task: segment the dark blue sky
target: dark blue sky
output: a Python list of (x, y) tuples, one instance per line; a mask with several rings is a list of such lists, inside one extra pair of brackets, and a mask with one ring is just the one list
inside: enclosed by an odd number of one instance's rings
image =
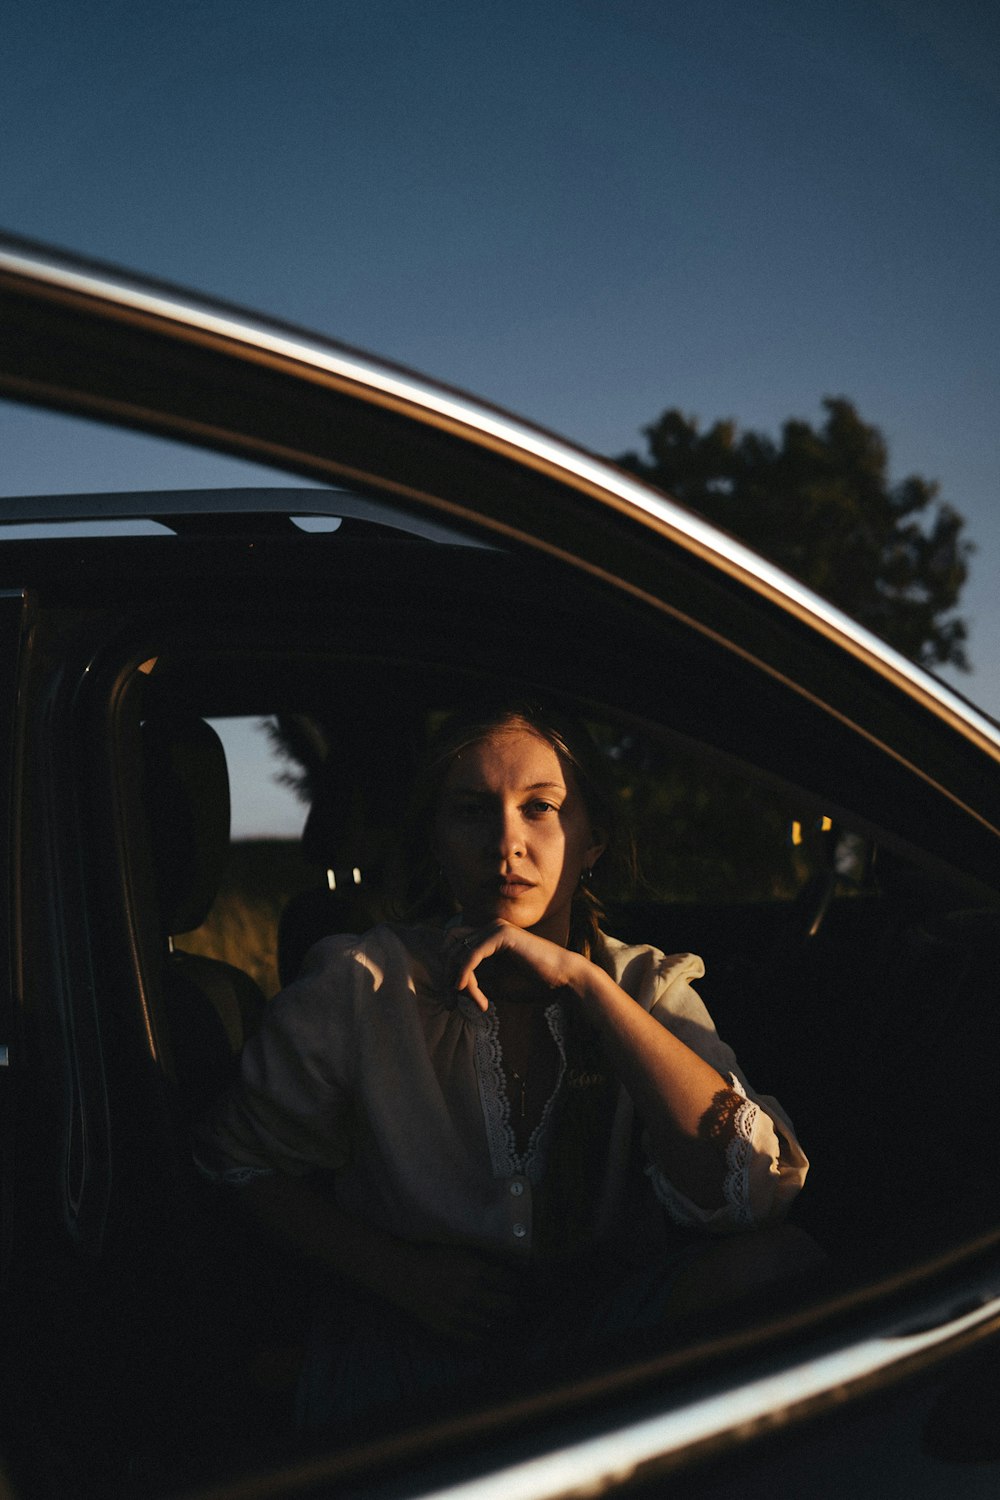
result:
[[(791, 414), (819, 421), (824, 394), (846, 394), (887, 435), (895, 478), (914, 471), (938, 480), (980, 546), (965, 603), (976, 675), (958, 684), (1000, 715), (1000, 9), (990, 0), (700, 0), (694, 5), (661, 0), (353, 0), (7, 0), (0, 51), (0, 222), (4, 227), (286, 317), (466, 387), (601, 452), (620, 453), (666, 405), (775, 432)], [(5, 491), (213, 482), (220, 461), (179, 459), (137, 439), (96, 436), (0, 410)]]

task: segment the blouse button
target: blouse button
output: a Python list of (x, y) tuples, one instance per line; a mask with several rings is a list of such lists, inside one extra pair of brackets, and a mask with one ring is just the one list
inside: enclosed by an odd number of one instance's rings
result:
[(510, 1195), (517, 1197), (522, 1195), (524, 1191), (524, 1186), (522, 1182), (518, 1181), (512, 1181), (510, 1184)]
[(523, 1238), (528, 1233), (525, 1224), (518, 1222), (513, 1225), (513, 1233), (516, 1238)]

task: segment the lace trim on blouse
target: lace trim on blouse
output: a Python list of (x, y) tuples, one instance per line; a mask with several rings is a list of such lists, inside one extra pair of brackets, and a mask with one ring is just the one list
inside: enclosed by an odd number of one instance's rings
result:
[(537, 1186), (543, 1174), (549, 1122), (562, 1084), (566, 1066), (565, 1039), (562, 1009), (557, 1002), (545, 1009), (545, 1018), (559, 1053), (560, 1061), (555, 1086), (523, 1154), (518, 1153), (514, 1131), (510, 1121), (511, 1110), (503, 1066), (499, 1032), (499, 1019), (495, 1006), (490, 1006), (485, 1015), (479, 1013), (475, 1030), (475, 1063), (492, 1169), (495, 1177), (526, 1176), (533, 1186)]
[[(732, 1210), (733, 1222), (738, 1226), (753, 1226), (754, 1220), (750, 1199), (750, 1167), (752, 1159), (752, 1136), (760, 1108), (746, 1096), (745, 1088), (734, 1074), (728, 1074), (729, 1088), (740, 1097), (740, 1103), (728, 1117), (728, 1129), (731, 1133), (725, 1149), (726, 1170), (723, 1185), (723, 1194), (726, 1205)], [(689, 1202), (654, 1163), (646, 1169), (658, 1199), (673, 1221), (683, 1227), (697, 1227), (705, 1219), (692, 1210)]]

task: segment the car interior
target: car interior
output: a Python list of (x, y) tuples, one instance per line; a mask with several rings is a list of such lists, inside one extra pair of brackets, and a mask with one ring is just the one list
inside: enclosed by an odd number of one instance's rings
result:
[[(405, 810), (407, 784), (431, 726), (453, 708), (507, 683), (551, 695), (587, 720), (611, 762), (640, 844), (639, 887), (603, 891), (609, 933), (705, 958), (701, 996), (756, 1087), (786, 1105), (812, 1164), (794, 1219), (826, 1253), (824, 1273), (768, 1302), (732, 1311), (709, 1331), (671, 1330), (642, 1356), (675, 1380), (734, 1333), (843, 1296), (986, 1232), (999, 1209), (987, 1106), (999, 1041), (997, 1015), (982, 1006), (1000, 934), (1000, 906), (981, 877), (976, 829), (933, 797), (924, 782), (794, 689), (678, 615), (656, 612), (560, 562), (468, 537), (428, 540), (387, 507), (311, 535), (275, 513), (164, 518), (164, 536), (10, 541), (3, 546), (4, 584), (32, 589), (24, 703), (21, 983), (27, 1032), (40, 1069), (23, 1148), (49, 1187), (49, 1198), (25, 1208), (39, 1254), (20, 1274), (38, 1312), (30, 1361), (62, 1428), (52, 1459), (54, 1488), (64, 1462), (98, 1494), (112, 1470), (127, 1493), (152, 1494), (290, 1452), (295, 1378), (312, 1289), (280, 1249), (255, 1237), (228, 1193), (198, 1178), (186, 1140), (192, 1123), (233, 1077), (242, 1044), (313, 942), (330, 932), (363, 930), (392, 912), (393, 837)], [(301, 792), (302, 840), (242, 848), (230, 838), (230, 798), (244, 795), (217, 729), (233, 719), (261, 722)], [(629, 1370), (637, 1351), (608, 1348), (589, 1371), (548, 1371), (548, 1393)], [(387, 1432), (344, 1433), (345, 1452)], [(420, 1430), (421, 1412), (397, 1415), (397, 1430)]]

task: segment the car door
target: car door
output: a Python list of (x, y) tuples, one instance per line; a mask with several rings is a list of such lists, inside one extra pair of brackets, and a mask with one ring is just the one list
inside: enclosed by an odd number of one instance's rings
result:
[(17, 1207), (15, 1190), (17, 1143), (16, 1076), (20, 1064), (15, 1001), (17, 990), (14, 975), (18, 959), (15, 945), (16, 923), (16, 870), (18, 787), (18, 719), (21, 654), (28, 604), (23, 591), (10, 589), (0, 594), (0, 692), (3, 701), (0, 713), (0, 827), (5, 854), (0, 899), (0, 957), (3, 978), (0, 990), (0, 1161), (2, 1204), (0, 1255), (0, 1277), (6, 1286)]
[[(390, 367), (284, 329), (13, 246), (4, 259), (6, 318), (16, 334), (3, 376), (6, 391), (271, 461), (302, 477), (350, 484), (405, 516), (449, 526), (541, 571), (549, 606), (565, 608), (560, 664), (568, 673), (588, 619), (615, 642), (586, 691), (637, 721), (666, 727), (796, 787), (865, 834), (874, 828), (900, 856), (914, 850), (978, 910), (995, 906), (1000, 796), (1000, 738), (983, 718), (738, 545), (584, 453)], [(1000, 1324), (1000, 1216), (987, 1212), (972, 1229), (952, 1229), (932, 1251), (920, 1246), (771, 1319), (754, 1319), (550, 1389), (423, 1427), (389, 1442), (294, 1461), (254, 1481), (260, 1494), (291, 1494), (341, 1487), (352, 1493), (549, 1496), (714, 1482), (712, 1464), (738, 1465), (741, 1483), (766, 1488), (786, 1464), (798, 1491), (822, 1493), (832, 1452), (878, 1437), (888, 1452), (908, 1452), (913, 1483), (939, 1483), (942, 1469), (920, 1470), (910, 1392), (938, 1399), (921, 1381), (992, 1341)], [(261, 535), (288, 504), (275, 489), (255, 500)], [(246, 513), (248, 500), (215, 495), (212, 525)], [(884, 1428), (873, 1411), (890, 1396), (904, 1417)], [(61, 515), (59, 497), (47, 497), (25, 511)], [(106, 496), (103, 503), (119, 514), (146, 502)], [(206, 501), (188, 500), (190, 523), (204, 520)], [(985, 1056), (987, 1029), (972, 1035), (969, 1048)], [(457, 669), (465, 642), (453, 638), (448, 660)], [(330, 500), (305, 496), (296, 504), (325, 511)], [(987, 950), (988, 917), (974, 943)], [(241, 578), (250, 577), (251, 532)], [(947, 1469), (956, 1490), (965, 1471)], [(67, 747), (75, 720), (62, 724)]]

